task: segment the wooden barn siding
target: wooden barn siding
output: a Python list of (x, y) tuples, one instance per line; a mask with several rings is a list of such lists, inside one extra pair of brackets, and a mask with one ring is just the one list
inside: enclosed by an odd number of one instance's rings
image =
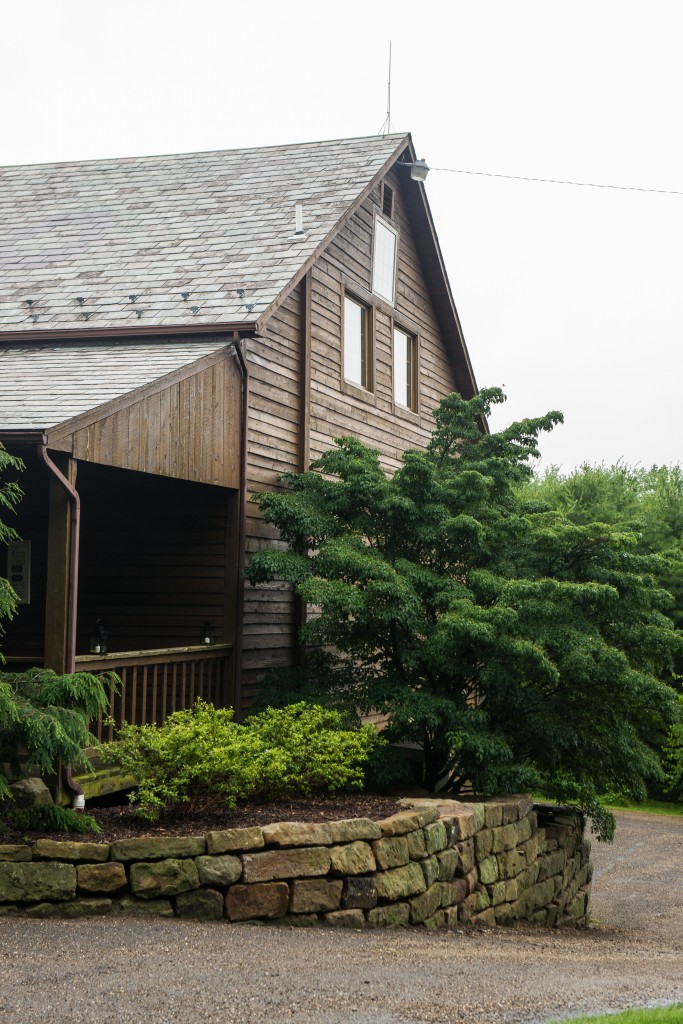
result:
[(234, 639), (226, 610), (233, 603), (229, 587), (235, 583), (229, 559), (235, 559), (237, 542), (236, 511), (238, 497), (236, 491), (80, 463), (77, 483), (82, 503), (77, 653), (88, 652), (89, 636), (99, 616), (108, 632), (110, 651), (138, 650), (199, 644), (200, 627), (206, 619), (215, 626), (217, 643), (230, 642)]
[(372, 237), (374, 213), (378, 210), (379, 188), (342, 229), (313, 268), (311, 292), (311, 406), (310, 459), (314, 459), (330, 446), (335, 436), (353, 434), (381, 452), (383, 466), (391, 472), (399, 467), (402, 453), (408, 447), (425, 447), (433, 427), (432, 411), (442, 397), (455, 389), (455, 378), (445, 349), (415, 245), (396, 174), (392, 171), (386, 180), (394, 189), (394, 223), (399, 229), (395, 316), (396, 324), (410, 330), (414, 324), (419, 332), (419, 416), (394, 408), (392, 377), (393, 344), (392, 319), (388, 306), (380, 301), (375, 308), (374, 360), (374, 386), (372, 395), (342, 384), (341, 314), (345, 277), (351, 290), (354, 283), (368, 293), (372, 286)]
[[(455, 377), (443, 343), (395, 173), (386, 179), (394, 189), (394, 219), (400, 231), (398, 258), (395, 317), (398, 325), (419, 330), (419, 414), (408, 413), (394, 408), (392, 377), (393, 346), (392, 317), (386, 304), (377, 304), (375, 317), (373, 394), (367, 395), (341, 383), (341, 315), (345, 281), (371, 292), (373, 218), (379, 202), (379, 189), (358, 209), (311, 270), (310, 305), (310, 386), (308, 463), (332, 445), (334, 436), (352, 434), (380, 450), (383, 464), (389, 472), (398, 468), (403, 450), (409, 447), (424, 448), (433, 428), (432, 412), (441, 398), (455, 388)], [(302, 289), (300, 285), (271, 319), (263, 337), (249, 343), (250, 387), (248, 492), (278, 488), (281, 473), (298, 468), (300, 458)], [(291, 588), (281, 583), (263, 589), (246, 586), (244, 617), (243, 709), (248, 708), (267, 668), (295, 663), (298, 657), (296, 637), (299, 610)], [(261, 520), (254, 504), (247, 509), (247, 553), (278, 540), (275, 531)]]
[[(250, 392), (248, 436), (247, 498), (259, 491), (278, 489), (280, 474), (298, 469), (301, 408), (300, 380), (302, 288), (297, 287), (269, 321), (263, 335), (247, 343), (250, 375)], [(245, 583), (242, 676), (242, 707), (244, 711), (251, 705), (265, 671), (272, 667), (292, 664), (297, 655), (296, 637), (297, 601), (290, 587), (281, 583), (255, 588)], [(246, 537), (247, 557), (264, 545), (276, 541), (276, 531), (263, 521), (256, 505), (247, 500)]]
[(215, 363), (129, 403), (125, 396), (118, 402), (122, 407), (105, 410), (102, 417), (66, 430), (57, 429), (49, 439), (50, 446), (72, 453), (77, 459), (164, 476), (234, 488), (239, 487), (239, 438), (241, 381), (235, 358), (225, 354)]

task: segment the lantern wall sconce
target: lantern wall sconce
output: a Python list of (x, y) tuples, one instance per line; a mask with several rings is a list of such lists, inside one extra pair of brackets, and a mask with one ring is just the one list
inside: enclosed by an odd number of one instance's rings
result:
[(216, 638), (216, 628), (207, 621), (202, 625), (200, 633), (200, 641), (202, 645), (210, 645), (215, 644)]
[(103, 627), (102, 620), (98, 618), (96, 622), (95, 629), (90, 635), (89, 650), (91, 654), (103, 655), (107, 653), (107, 646), (108, 634)]

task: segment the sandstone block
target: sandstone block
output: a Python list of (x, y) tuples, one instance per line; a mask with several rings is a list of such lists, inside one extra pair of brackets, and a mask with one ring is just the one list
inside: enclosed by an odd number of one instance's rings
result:
[(523, 817), (516, 823), (517, 841), (516, 839), (517, 844), (523, 843), (531, 838), (532, 834), (532, 828), (531, 823), (528, 817)]
[(449, 908), (445, 909), (444, 914), (446, 928), (453, 929), (457, 927), (458, 921), (458, 906), (454, 906)]
[(0, 844), (0, 862), (29, 862), (32, 858), (30, 846), (18, 844)]
[(464, 876), (462, 880), (465, 884), (468, 895), (474, 892), (479, 881), (479, 873), (476, 867), (474, 868)]
[(474, 893), (472, 893), (458, 905), (458, 922), (465, 925), (470, 919), (475, 911), (476, 897)]
[(230, 887), (225, 899), (227, 915), (231, 921), (239, 921), (252, 919), (265, 918), (271, 919), (283, 917), (287, 914), (290, 896), (289, 887), (286, 882), (271, 882), (247, 885), (237, 884)]
[(516, 920), (515, 911), (511, 905), (507, 903), (502, 903), (494, 908), (496, 923), (500, 925), (510, 924)]
[(497, 801), (491, 801), (484, 804), (485, 827), (491, 829), (497, 827), (502, 826), (503, 822), (503, 806), (501, 802)]
[(482, 883), (487, 884), (491, 884), (497, 881), (499, 876), (499, 869), (497, 860), (492, 856), (481, 861), (478, 866), (479, 878)]
[(119, 840), (111, 844), (111, 860), (126, 862), (184, 858), (197, 856), (205, 853), (206, 843), (204, 837), (145, 837)]
[(417, 830), (407, 834), (405, 838), (408, 845), (408, 853), (411, 860), (418, 860), (427, 856), (424, 834), (421, 828)]
[[(363, 841), (356, 841), (343, 845), (330, 847), (331, 871), (345, 876), (367, 874), (375, 871), (377, 867), (375, 857), (369, 844)], [(381, 840), (377, 842), (387, 842), (387, 840)]]
[(377, 823), (367, 818), (357, 818), (330, 822), (328, 826), (330, 831), (331, 842), (336, 844), (357, 841), (369, 841), (382, 838), (382, 831)]
[(379, 872), (374, 876), (377, 892), (380, 899), (394, 902), (425, 891), (426, 887), (423, 873), (418, 862), (412, 862), (407, 865), (384, 872)]
[(474, 894), (475, 896), (475, 912), (479, 913), (489, 908), (491, 904), (491, 901), (487, 890), (482, 887), (478, 887)]
[(518, 899), (520, 894), (517, 879), (513, 879), (505, 882), (505, 900), (508, 902), (513, 902)]
[(492, 853), (498, 853), (513, 849), (517, 843), (517, 830), (515, 824), (509, 824), (498, 828), (493, 828), (493, 840)]
[(90, 842), (56, 841), (45, 839), (39, 839), (33, 845), (33, 858), (75, 862), (105, 862), (109, 860), (110, 852), (110, 845)]
[(473, 914), (470, 920), (471, 925), (494, 927), (496, 924), (495, 912), (493, 908), (489, 908)]
[(329, 845), (333, 841), (329, 824), (324, 822), (318, 823), (280, 822), (263, 826), (261, 831), (266, 845), (275, 845), (280, 847)]
[(227, 854), (225, 855), (203, 855), (195, 858), (200, 884), (211, 886), (225, 886), (239, 881), (242, 873), (242, 863), (240, 858), (233, 855)]
[(133, 893), (143, 898), (154, 899), (162, 897), (174, 896), (199, 887), (199, 875), (194, 861), (190, 859), (184, 860), (169, 858), (164, 860), (135, 863), (130, 866), (130, 882)]
[(441, 908), (447, 908), (452, 906), (459, 902), (459, 888), (454, 882), (437, 882), (436, 885), (440, 887), (441, 895)]
[(439, 872), (438, 877), (440, 881), (450, 882), (454, 877), (459, 865), (459, 859), (457, 851), (453, 849), (448, 849), (438, 853), (436, 856), (439, 864)]
[(537, 860), (539, 849), (539, 843), (538, 834), (534, 834), (529, 840), (519, 846), (519, 850), (525, 857), (527, 865), (533, 864)]
[(344, 880), (341, 903), (342, 909), (372, 909), (377, 905), (378, 897), (374, 877), (352, 877)]
[[(55, 903), (39, 903), (29, 907), (25, 911), (26, 916), (30, 918), (41, 919), (57, 917), (59, 904)], [(5, 909), (3, 906), (0, 912)], [(12, 908), (16, 911), (19, 908)]]
[(174, 901), (177, 915), (182, 918), (204, 921), (223, 919), (224, 898), (221, 892), (208, 888), (188, 892), (178, 895)]
[(70, 899), (75, 895), (76, 883), (76, 870), (72, 864), (53, 862), (38, 863), (34, 862), (23, 863), (6, 862), (0, 864), (0, 903), (20, 901), (35, 902)]
[(460, 862), (458, 869), (458, 874), (467, 874), (475, 865), (475, 855), (474, 838), (466, 841), (458, 843), (455, 849), (457, 850)]
[(265, 844), (261, 827), (249, 827), (247, 828), (236, 828), (206, 833), (206, 849), (209, 854), (222, 854), (232, 852), (242, 852), (262, 848)]
[(506, 884), (504, 881), (499, 881), (487, 886), (487, 890), (490, 904), (495, 907), (505, 902)]
[(491, 855), (493, 848), (493, 830), (489, 828), (485, 828), (477, 833), (474, 837), (474, 843), (476, 854), (476, 858), (480, 861), (485, 859)]
[(410, 859), (407, 839), (403, 835), (374, 841), (371, 846), (376, 860), (377, 866), (380, 870), (386, 870), (408, 864)]
[(323, 918), (323, 922), (327, 925), (335, 927), (358, 928), (364, 928), (366, 923), (363, 911), (359, 909), (347, 909), (326, 913)]
[(477, 805), (473, 805), (452, 818), (453, 826), (453, 835), (454, 841), (460, 842), (472, 838), (477, 831), (477, 817), (474, 808)]
[(321, 876), (327, 874), (331, 866), (331, 858), (329, 850), (323, 847), (310, 847), (301, 849), (286, 849), (244, 854), (242, 858), (243, 866), (243, 881), (248, 883), (300, 877)]
[(513, 878), (520, 874), (526, 867), (526, 859), (524, 853), (515, 848), (509, 850), (497, 855), (496, 859), (499, 867), (500, 877), (505, 878)]
[(126, 872), (122, 864), (117, 862), (95, 864), (80, 864), (77, 868), (77, 886), (80, 891), (92, 893), (107, 893), (114, 892), (126, 886), (127, 882)]
[(445, 914), (443, 910), (437, 910), (434, 914), (422, 921), (422, 927), (429, 931), (435, 931), (445, 927)]
[(127, 897), (119, 900), (119, 907), (122, 913), (131, 916), (140, 916), (147, 917), (151, 916), (174, 917), (174, 912), (170, 900), (162, 899), (151, 899), (147, 900), (137, 899), (133, 897)]
[(386, 927), (390, 928), (408, 926), (410, 918), (410, 909), (408, 903), (398, 903), (390, 905), (379, 907), (369, 910), (367, 914), (368, 925), (375, 927)]
[(383, 820), (378, 823), (383, 837), (389, 837), (402, 836), (421, 827), (417, 813), (410, 811), (402, 811)]
[(58, 905), (58, 910), (59, 916), (72, 919), (90, 916), (101, 916), (111, 913), (113, 907), (113, 903), (111, 899), (101, 898), (94, 898), (92, 899), (79, 899), (72, 902), (62, 903)]
[(327, 879), (317, 878), (296, 880), (291, 882), (291, 893), (289, 909), (291, 913), (313, 913), (338, 910), (340, 907), (343, 883), (341, 879)]
[(427, 887), (431, 886), (434, 882), (438, 880), (440, 866), (436, 856), (434, 854), (419, 862), (422, 869)]
[(423, 830), (425, 838), (425, 845), (428, 854), (434, 854), (446, 849), (448, 845), (447, 831), (444, 822), (440, 820), (425, 826)]
[(39, 806), (49, 805), (53, 803), (52, 797), (48, 788), (40, 778), (26, 778), (13, 783), (9, 788), (15, 805), (21, 809)]

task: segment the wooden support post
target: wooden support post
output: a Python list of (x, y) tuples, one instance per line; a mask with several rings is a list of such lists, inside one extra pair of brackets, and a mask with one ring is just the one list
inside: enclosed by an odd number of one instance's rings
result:
[[(45, 666), (61, 674), (66, 671), (69, 581), (70, 538), (70, 503), (67, 495), (55, 478), (51, 476), (49, 497), (45, 632)], [(77, 463), (73, 458), (55, 453), (54, 462), (71, 484), (75, 487)]]

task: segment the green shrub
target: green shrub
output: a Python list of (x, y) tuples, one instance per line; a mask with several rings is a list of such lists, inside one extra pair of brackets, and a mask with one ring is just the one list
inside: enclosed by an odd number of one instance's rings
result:
[(9, 808), (7, 820), (7, 825), (17, 830), (24, 831), (33, 831), (83, 833), (99, 833), (101, 830), (95, 819), (90, 815), (75, 812), (69, 808), (49, 804), (39, 805), (24, 809)]
[[(22, 763), (37, 765), (44, 774), (53, 773), (60, 758), (65, 767), (81, 766), (87, 770), (91, 766), (83, 753), (84, 747), (98, 744), (87, 723), (105, 713), (109, 703), (108, 687), (117, 685), (118, 679), (112, 672), (99, 677), (88, 673), (59, 675), (50, 670), (34, 668), (24, 673), (0, 672), (0, 765), (8, 763), (14, 775), (21, 775)], [(9, 797), (8, 780), (0, 769), (0, 801)]]
[(172, 714), (163, 725), (123, 726), (115, 742), (105, 746), (105, 758), (136, 778), (138, 785), (131, 799), (139, 804), (139, 814), (149, 820), (184, 817), (248, 799), (274, 800), (309, 793), (315, 789), (361, 788), (363, 781), (362, 766), (376, 741), (374, 730), (368, 726), (353, 731), (344, 729), (342, 717), (338, 713), (302, 703), (282, 709), (269, 709), (239, 725), (233, 721), (233, 711), (217, 709), (199, 699), (193, 708)]

